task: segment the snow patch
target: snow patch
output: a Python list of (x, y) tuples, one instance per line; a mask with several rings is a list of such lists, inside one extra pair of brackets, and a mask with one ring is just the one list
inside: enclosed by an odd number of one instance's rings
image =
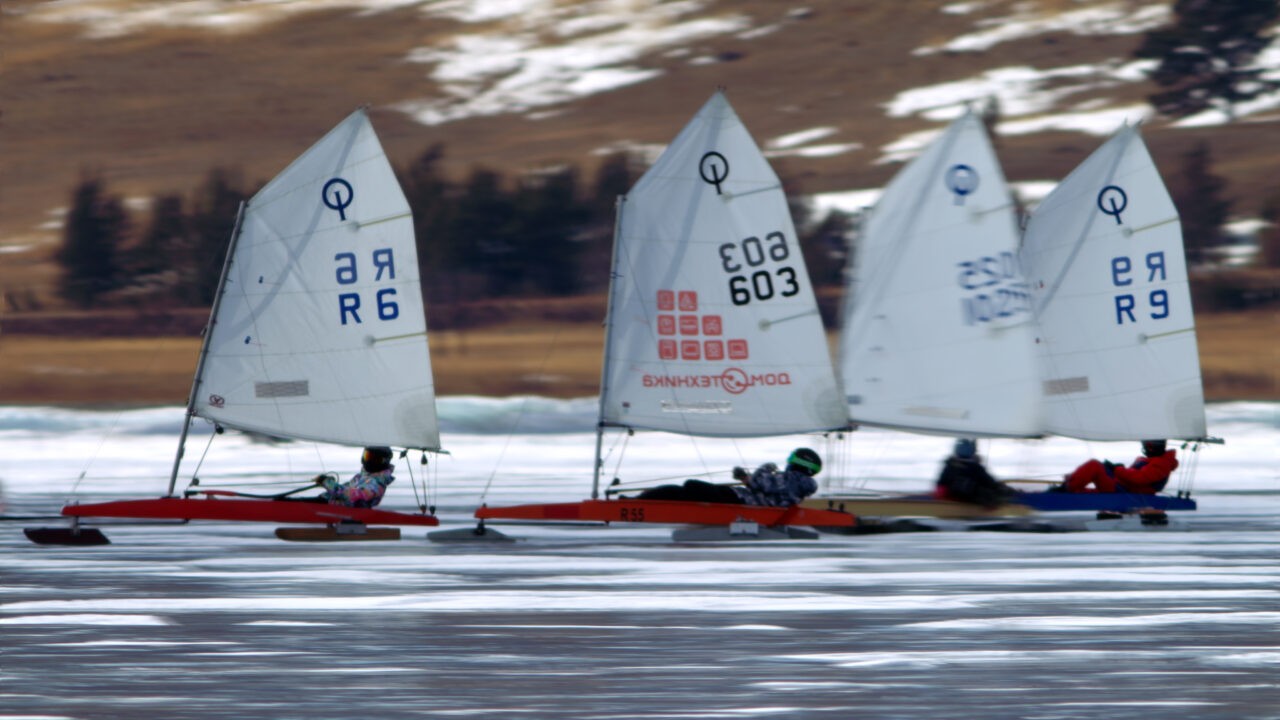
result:
[[(1112, 3), (1060, 13), (1039, 9), (1030, 3), (1018, 3), (1012, 15), (996, 18), (985, 18), (974, 23), (982, 30), (955, 38), (942, 45), (926, 46), (913, 51), (913, 55), (922, 56), (945, 52), (982, 52), (999, 44), (1056, 32), (1068, 32), (1078, 35), (1120, 35), (1137, 34), (1168, 23), (1171, 17), (1169, 4), (1156, 4), (1130, 9), (1128, 3)], [(970, 4), (961, 4), (965, 11), (947, 10), (957, 5), (944, 6), (943, 11), (952, 14), (966, 14), (978, 8)]]

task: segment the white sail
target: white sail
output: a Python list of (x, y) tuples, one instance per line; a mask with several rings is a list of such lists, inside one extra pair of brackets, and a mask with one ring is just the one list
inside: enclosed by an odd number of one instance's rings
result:
[(846, 420), (821, 320), (781, 184), (723, 94), (715, 93), (620, 204), (601, 403), (601, 422), (695, 435), (740, 437), (773, 435), (844, 427)]
[(1039, 434), (1036, 369), (1031, 309), (1025, 281), (1017, 261), (1018, 234), (1011, 194), (980, 119), (967, 113), (891, 181), (865, 224), (849, 269), (841, 339), (840, 368), (852, 421), (914, 431), (968, 436), (1030, 436)]
[(1032, 283), (1040, 332), (1046, 429), (1055, 434), (1086, 439), (1203, 438), (1206, 430), (1198, 352), (1178, 213), (1136, 127), (1125, 127), (1118, 132), (1065, 179), (1035, 210), (1024, 237), (1023, 264)]
[(247, 202), (211, 328), (202, 373), (193, 392), (195, 414), (235, 428), (286, 437), (356, 445), (379, 445), (439, 449), (439, 434), (412, 220), (408, 203), (363, 109), (352, 114)]

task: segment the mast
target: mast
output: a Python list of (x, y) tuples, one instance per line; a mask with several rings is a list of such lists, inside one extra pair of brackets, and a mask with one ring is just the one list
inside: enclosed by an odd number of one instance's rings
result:
[(166, 496), (173, 496), (180, 465), (185, 449), (185, 442), (187, 438), (191, 421), (195, 414), (195, 404), (208, 351), (209, 343), (222, 299), (229, 270), (239, 237), (247, 202), (242, 200), (238, 209), (235, 223), (220, 276), (216, 294), (212, 304), (210, 318), (203, 333), (202, 342), (184, 419)]
[(623, 211), (627, 195), (619, 195), (615, 204), (615, 225), (610, 270), (610, 290), (607, 300), (605, 327), (606, 332), (602, 368), (596, 431), (595, 455), (591, 498), (598, 500), (604, 425), (604, 413), (612, 344), (612, 314), (614, 306), (614, 296), (617, 291), (618, 277), (617, 271), (619, 243), (619, 235), (621, 231)]

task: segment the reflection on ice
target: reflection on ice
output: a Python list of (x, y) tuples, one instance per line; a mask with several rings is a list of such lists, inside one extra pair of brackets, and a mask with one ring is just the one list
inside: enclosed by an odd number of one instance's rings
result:
[[(101, 614), (89, 614), (23, 615), (11, 617), (0, 617), (0, 625), (109, 625), (132, 626), (154, 626), (171, 624), (169, 620), (148, 615)], [(5, 610), (12, 607), (6, 605)]]
[(1044, 631), (1077, 631), (1089, 629), (1122, 627), (1127, 628), (1142, 627), (1183, 626), (1195, 624), (1218, 624), (1272, 626), (1280, 620), (1280, 612), (1211, 612), (1156, 614), (1133, 613), (1102, 616), (1079, 615), (1067, 616), (1014, 617), (982, 619), (962, 619), (908, 624), (907, 627), (930, 629)]
[[(15, 525), (0, 526), (0, 626), (4, 644), (0, 670), (5, 711), (16, 717), (148, 717), (331, 717), (335, 712), (363, 717), (456, 716), (591, 719), (787, 716), (942, 717), (952, 720), (1037, 717), (1180, 720), (1271, 717), (1280, 658), (1273, 641), (1280, 614), (1280, 562), (1275, 553), (1280, 507), (1274, 403), (1211, 407), (1210, 427), (1229, 441), (1200, 457), (1199, 511), (1180, 516), (1186, 530), (1028, 535), (944, 531), (740, 545), (673, 543), (666, 527), (502, 527), (521, 541), (501, 546), (435, 545), (414, 529), (396, 543), (302, 544), (275, 541), (269, 524), (202, 523), (108, 528), (113, 545), (91, 548), (33, 546)], [(77, 493), (84, 498), (159, 495), (172, 460), (179, 409), (118, 414), (114, 435), (103, 441), (110, 423), (92, 413), (70, 412), (41, 420), (40, 409), (0, 409), (0, 467), (14, 515), (54, 511), (90, 465)], [(594, 437), (576, 429), (570, 433), (457, 435), (446, 443), (455, 454), (430, 465), (443, 527), (467, 527), (477, 502), (571, 500), (587, 494)], [(950, 440), (859, 430), (831, 460), (827, 486), (873, 478), (891, 489), (926, 489)], [(777, 460), (805, 437), (720, 444), (639, 434), (629, 444), (626, 481)], [(228, 482), (264, 483), (353, 467), (351, 450), (302, 444), (264, 445), (230, 434), (216, 442), (203, 467)], [(1086, 455), (1130, 459), (1128, 445), (1056, 441), (983, 443), (998, 476), (1068, 466)], [(403, 509), (414, 498), (399, 478), (386, 503)], [(560, 422), (579, 410), (550, 403), (542, 420)], [(496, 418), (513, 409), (500, 400), (482, 411)], [(21, 474), (41, 466), (38, 483)]]

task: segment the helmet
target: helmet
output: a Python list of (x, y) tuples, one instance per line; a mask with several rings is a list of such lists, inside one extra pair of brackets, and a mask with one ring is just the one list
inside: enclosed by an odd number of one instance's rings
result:
[(366, 447), (362, 454), (361, 461), (363, 469), (367, 472), (378, 472), (386, 469), (390, 466), (393, 455), (392, 450), (388, 447)]
[(1167, 446), (1166, 440), (1161, 439), (1159, 440), (1143, 440), (1142, 443), (1143, 454), (1149, 457), (1165, 454)]
[(814, 476), (820, 472), (822, 468), (822, 462), (819, 456), (814, 450), (807, 448), (797, 448), (791, 454), (788, 459), (788, 468), (794, 468), (799, 470), (810, 476)]
[(961, 438), (956, 440), (954, 448), (954, 455), (959, 458), (964, 459), (972, 459), (976, 453), (976, 444), (974, 440), (965, 438)]

